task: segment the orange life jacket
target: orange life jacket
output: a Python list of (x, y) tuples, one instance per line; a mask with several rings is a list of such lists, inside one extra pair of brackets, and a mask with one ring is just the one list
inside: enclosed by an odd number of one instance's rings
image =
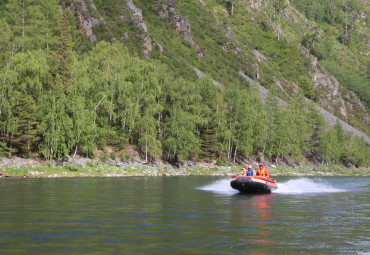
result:
[(266, 170), (264, 167), (262, 169), (258, 169), (257, 174), (256, 172), (256, 176), (267, 176), (265, 169)]
[(247, 169), (244, 168), (240, 169), (244, 172), (242, 173), (241, 171), (241, 175), (244, 175), (242, 176), (246, 175), (246, 173)]

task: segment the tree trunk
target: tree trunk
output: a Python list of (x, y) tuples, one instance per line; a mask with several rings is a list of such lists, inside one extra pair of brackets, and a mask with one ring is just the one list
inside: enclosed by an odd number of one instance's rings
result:
[(267, 145), (267, 130), (264, 136), (264, 145), (262, 153), (264, 156), (265, 152)]
[(234, 8), (234, 2), (236, 1), (232, 0), (231, 12), (230, 16), (231, 20), (233, 18)]
[(349, 15), (347, 15), (348, 9), (346, 5), (346, 18), (345, 27), (345, 31), (344, 44), (347, 45), (348, 30), (347, 16)]
[(77, 145), (76, 143), (75, 150), (73, 156), (74, 158), (76, 155), (78, 146)]
[(49, 13), (48, 2), (45, 4), (47, 4), (46, 9), (46, 54), (48, 57), (49, 53), (49, 15), (48, 15)]
[(236, 159), (237, 149), (237, 145), (236, 143), (234, 154), (233, 163), (235, 163)]
[[(161, 125), (161, 119), (162, 115), (161, 117), (161, 113), (162, 112), (158, 111), (158, 136), (160, 140), (162, 140)], [(160, 106), (160, 102), (158, 94), (157, 97), (157, 104)], [(160, 109), (160, 107), (158, 108)]]
[(235, 146), (234, 157), (233, 161), (235, 164), (236, 158), (237, 150), (239, 138), (240, 136), (240, 129), (237, 137), (236, 145)]
[(350, 25), (349, 26), (349, 32), (348, 47), (352, 46), (351, 45), (351, 41), (353, 28), (353, 24), (352, 24)]
[(311, 50), (314, 46), (315, 39), (316, 35), (316, 32), (315, 32), (312, 39), (311, 43), (306, 56), (307, 58), (309, 55)]
[(335, 24), (335, 20), (333, 8), (331, 1), (330, 3), (330, 14), (332, 18), (333, 24)]
[(341, 67), (343, 67), (343, 56), (344, 46), (342, 43), (341, 56)]
[(24, 52), (24, 44), (25, 28), (25, 13), (24, 4), (24, 0), (22, 2), (22, 52)]
[(145, 144), (146, 142), (145, 147), (145, 163), (149, 162), (148, 161), (148, 141), (147, 136), (147, 132), (146, 130), (146, 133)]

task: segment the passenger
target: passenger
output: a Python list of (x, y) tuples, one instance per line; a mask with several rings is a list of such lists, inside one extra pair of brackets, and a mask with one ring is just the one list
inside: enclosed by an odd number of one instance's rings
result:
[(261, 176), (269, 178), (270, 177), (270, 173), (267, 171), (268, 170), (264, 168), (264, 164), (262, 163), (259, 164), (259, 169), (257, 171), (256, 176)]
[(253, 170), (252, 165), (249, 165), (247, 171), (246, 172), (246, 176), (253, 176)]
[(246, 164), (241, 170), (240, 175), (242, 176), (246, 176), (247, 168), (248, 170), (248, 165)]

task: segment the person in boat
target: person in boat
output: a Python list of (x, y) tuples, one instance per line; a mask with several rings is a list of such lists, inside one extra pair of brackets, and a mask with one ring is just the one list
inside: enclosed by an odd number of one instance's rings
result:
[(246, 176), (253, 176), (253, 170), (252, 165), (249, 165), (247, 171), (246, 172)]
[(242, 176), (246, 176), (246, 175), (248, 168), (248, 164), (246, 164), (241, 170), (240, 175)]
[(247, 163), (241, 170), (241, 171), (240, 175), (243, 176), (253, 176), (253, 172), (252, 165), (247, 166), (249, 165)]
[(270, 173), (267, 171), (268, 170), (264, 168), (264, 164), (262, 163), (260, 163), (259, 166), (259, 168), (256, 173), (256, 176), (261, 176), (269, 178), (270, 177)]

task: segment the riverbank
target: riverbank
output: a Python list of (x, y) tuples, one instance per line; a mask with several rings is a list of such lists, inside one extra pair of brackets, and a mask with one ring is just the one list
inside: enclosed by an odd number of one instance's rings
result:
[[(177, 167), (167, 164), (152, 164), (150, 165), (138, 162), (125, 162), (111, 160), (106, 162), (92, 161), (64, 162), (60, 163), (53, 161), (49, 162), (33, 160), (26, 160), (18, 158), (0, 160), (0, 177), (46, 178), (69, 177), (114, 177), (137, 176), (231, 176), (239, 173), (242, 165), (217, 166), (216, 162), (210, 163), (205, 163), (187, 164)], [(311, 165), (297, 166), (293, 167), (289, 166), (276, 166), (272, 164), (266, 164), (266, 167), (270, 172), (272, 176), (347, 176), (370, 175), (370, 168), (348, 168), (340, 166)], [(257, 164), (253, 167), (257, 168)]]

